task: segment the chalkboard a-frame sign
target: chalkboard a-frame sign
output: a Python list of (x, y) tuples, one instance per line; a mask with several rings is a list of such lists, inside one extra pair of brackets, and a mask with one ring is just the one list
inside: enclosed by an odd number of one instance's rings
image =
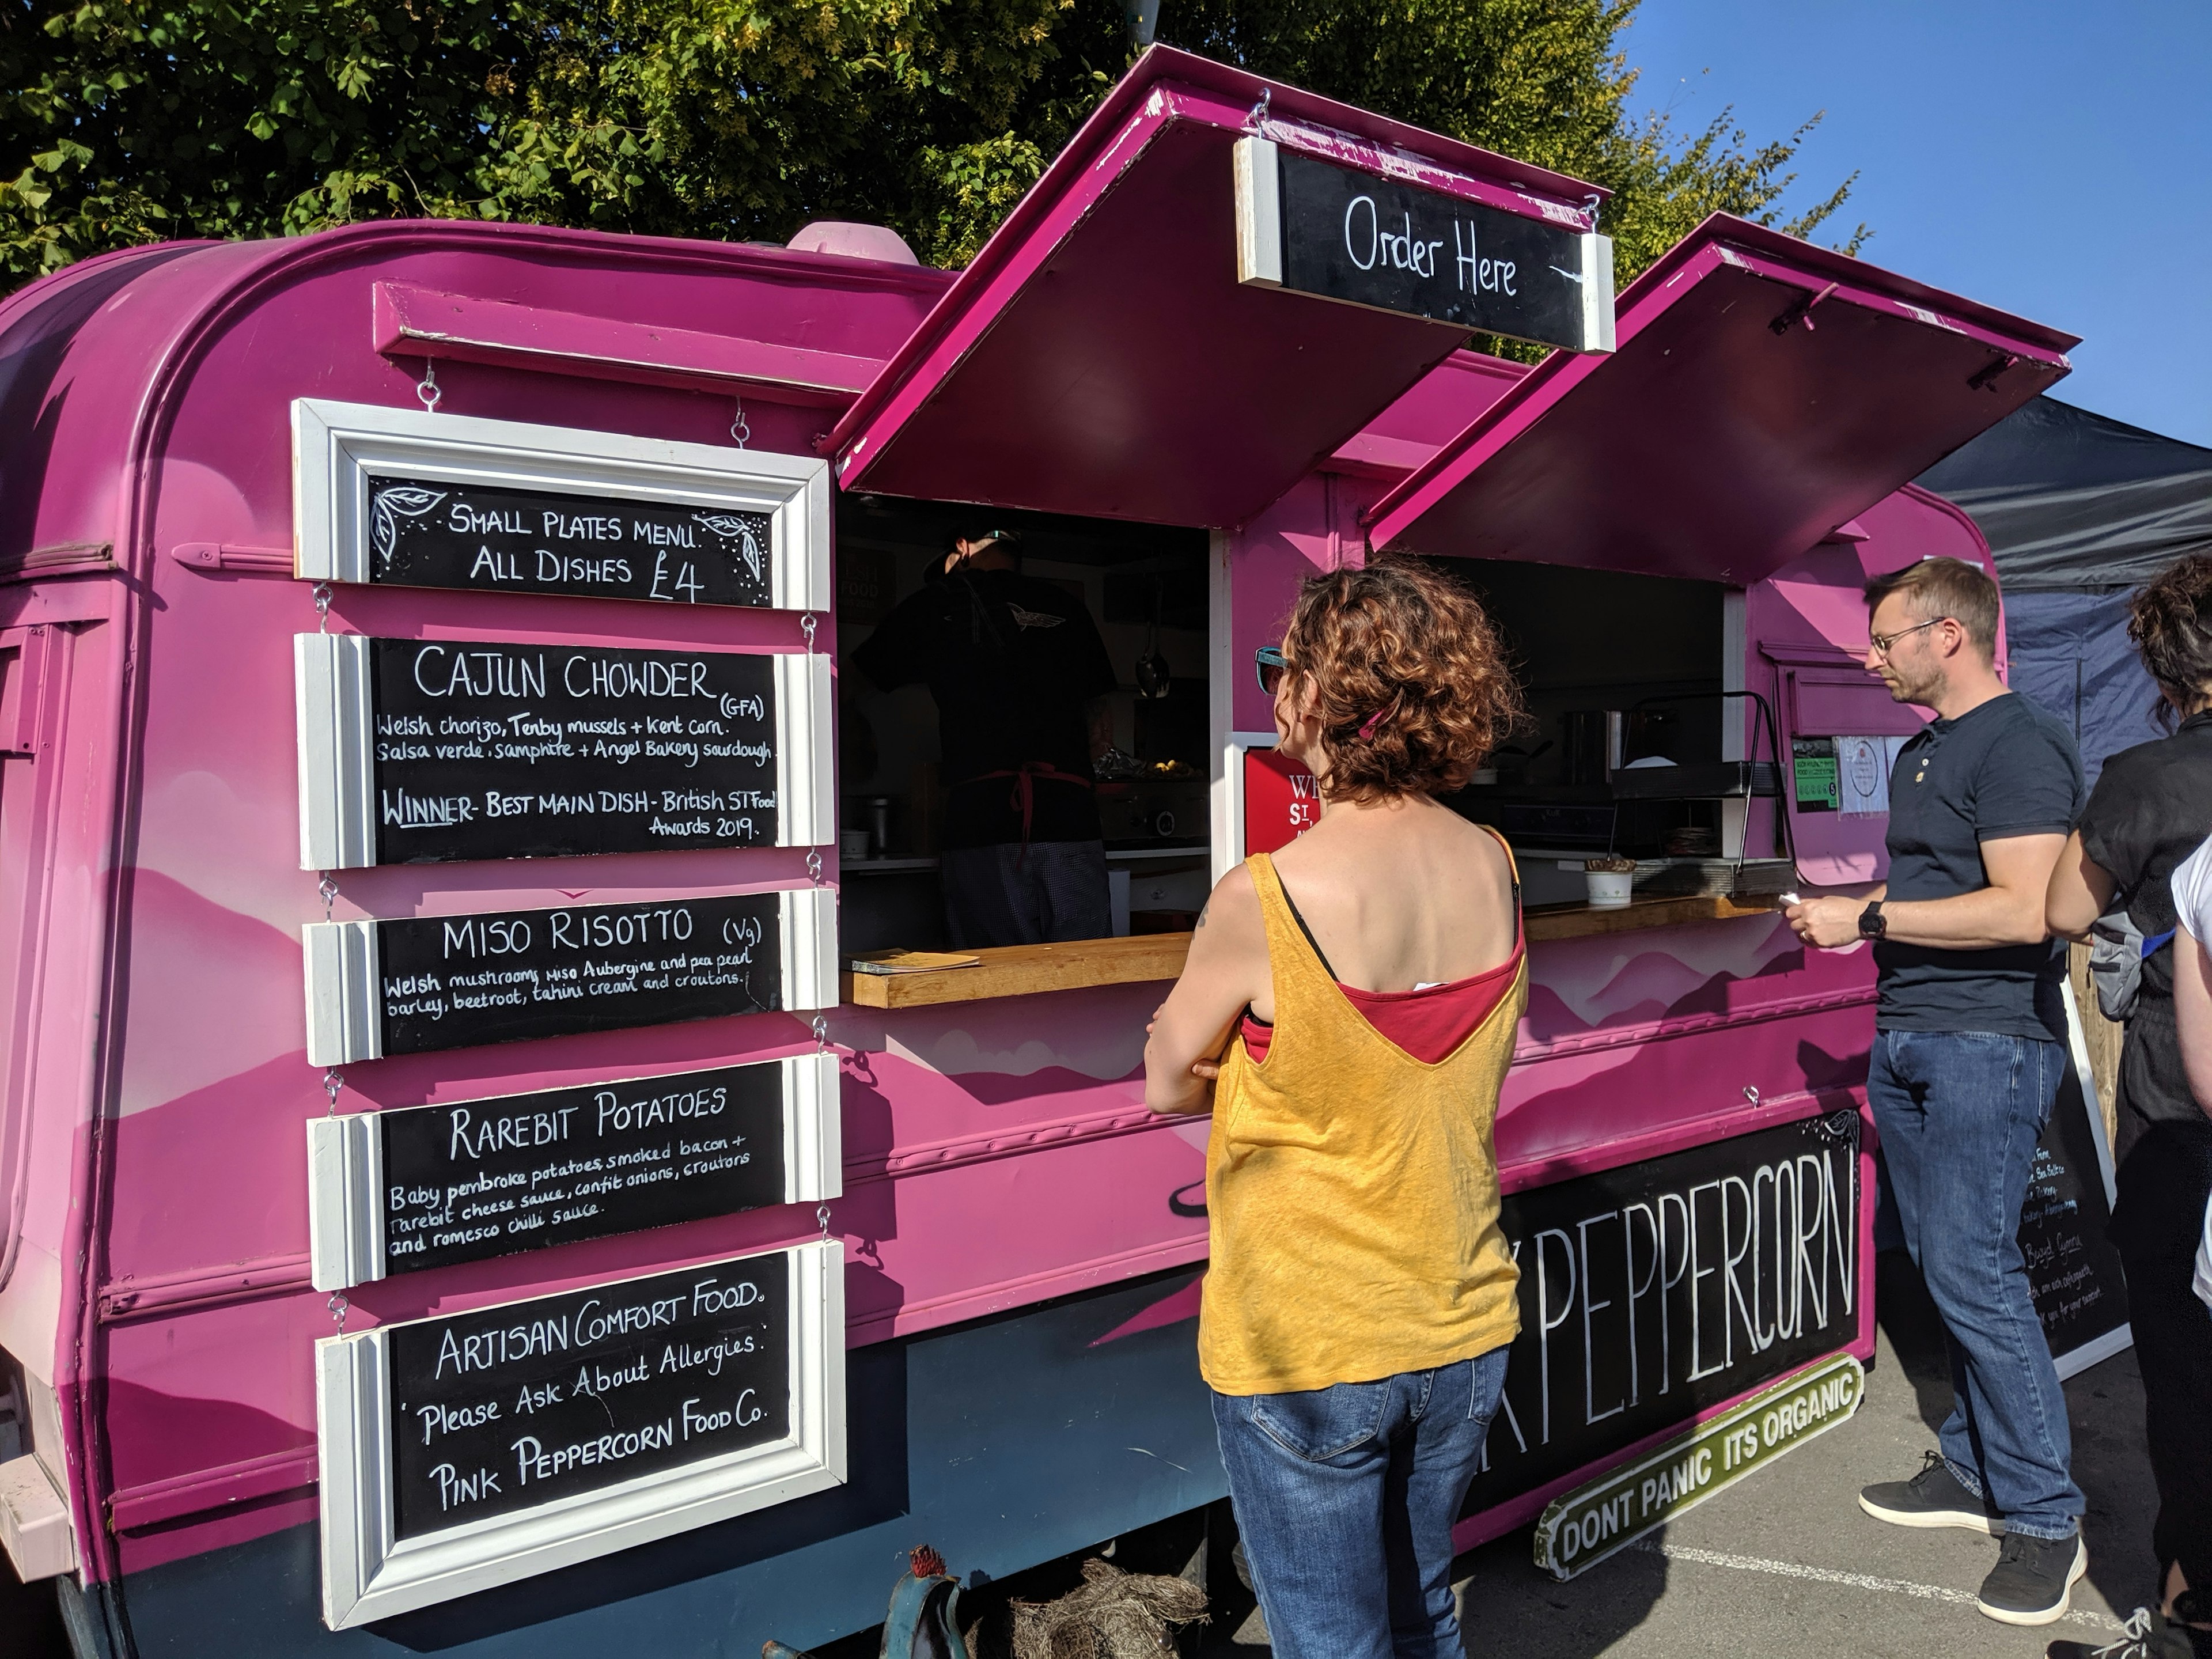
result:
[(805, 611), (830, 607), (828, 463), (810, 458), (374, 405), (300, 398), (293, 403), (295, 571), (301, 580)]
[(380, 864), (824, 843), (832, 825), (830, 659), (820, 653), (759, 653), (306, 634), (294, 639), (303, 870), (330, 870)]
[(308, 924), (303, 930), (309, 1063), (328, 1066), (401, 1054), (773, 1011), (798, 1012), (833, 1006), (836, 1000), (835, 892), (826, 887), (534, 909)]
[(316, 1352), (323, 1618), (328, 1628), (345, 1629), (610, 1553), (840, 1485), (847, 1476), (842, 1245), (828, 1241), (319, 1340)]
[(339, 1290), (383, 1278), (782, 1204), (817, 1202), (842, 1195), (839, 1075), (836, 1054), (821, 1052), (696, 1071), (307, 1120), (312, 1283), (320, 1291)]
[(1540, 219), (1317, 158), (1257, 136), (1238, 139), (1233, 155), (1239, 281), (1580, 351), (1608, 353), (1614, 349), (1614, 301), (1611, 239), (1573, 224)]

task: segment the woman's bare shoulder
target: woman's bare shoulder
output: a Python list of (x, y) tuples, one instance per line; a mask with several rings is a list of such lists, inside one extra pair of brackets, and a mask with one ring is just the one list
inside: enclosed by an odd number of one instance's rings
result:
[(1231, 867), (1214, 885), (1196, 921), (1199, 930), (1216, 929), (1235, 936), (1249, 933), (1255, 938), (1264, 936), (1264, 927), (1255, 882), (1247, 864), (1240, 863)]

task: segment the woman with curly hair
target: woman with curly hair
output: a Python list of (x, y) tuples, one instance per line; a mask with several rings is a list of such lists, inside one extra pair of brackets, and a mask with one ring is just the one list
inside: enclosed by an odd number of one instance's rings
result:
[(1309, 767), (1320, 785), (1319, 822), (1279, 855), (1255, 854), (1218, 883), (1200, 921), (1185, 970), (1158, 1014), (1146, 1052), (1147, 1103), (1158, 1112), (1213, 1111), (1207, 1166), (1211, 1254), (1198, 1340), (1238, 1522), (1278, 1659), (1431, 1659), (1462, 1652), (1450, 1586), (1451, 1528), (1479, 1462), (1517, 1327), (1516, 1271), (1502, 1231), (1492, 1127), (1526, 990), (1516, 875), (1504, 842), (1434, 799), (1461, 787), (1519, 711), (1492, 627), (1471, 594), (1417, 563), (1385, 562), (1306, 581), (1280, 646), (1257, 653), (1282, 752)]
[[(2102, 915), (2123, 907), (2143, 940), (2136, 1000), (2128, 1013), (2118, 1079), (2117, 1200), (2112, 1230), (2126, 1274), (2131, 1328), (2144, 1389), (2147, 1439), (2160, 1504), (2152, 1534), (2160, 1576), (2159, 1612), (2142, 1613), (2139, 1651), (2162, 1659), (2212, 1659), (2212, 1431), (2205, 1419), (2212, 1395), (2212, 1320), (2193, 1296), (2194, 1264), (2212, 1187), (2212, 1124), (2191, 1093), (2177, 1030), (2176, 974), (2197, 963), (2179, 955), (2173, 875), (2212, 831), (2212, 556), (2180, 558), (2130, 599), (2129, 632), (2161, 697), (2160, 713), (2172, 735), (2124, 750), (2107, 762), (2049, 883), (2045, 916), (2052, 933), (2081, 940)], [(2089, 1644), (2057, 1642), (2048, 1651), (2057, 1659), (2092, 1653)]]

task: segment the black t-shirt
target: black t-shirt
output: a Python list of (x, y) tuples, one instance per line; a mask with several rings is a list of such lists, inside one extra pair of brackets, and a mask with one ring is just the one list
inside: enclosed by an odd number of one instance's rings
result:
[[(944, 777), (950, 787), (945, 845), (956, 848), (1018, 842), (1025, 839), (1016, 773), (1030, 767), (1029, 840), (1043, 842), (1098, 840), (1103, 831), (1093, 793), (1085, 703), (1114, 690), (1118, 682), (1095, 623), (1079, 599), (1062, 587), (1013, 570), (960, 571), (906, 598), (854, 653), (858, 665), (884, 691), (919, 682), (928, 685), (939, 709)], [(1037, 766), (1083, 783), (1038, 775)]]
[[(1887, 900), (1934, 900), (1981, 890), (1989, 885), (1981, 843), (2026, 834), (2068, 834), (2082, 805), (2083, 775), (2074, 739), (2064, 726), (2019, 696), (2004, 694), (1954, 720), (1935, 720), (1903, 745), (1891, 780)], [(1884, 940), (1874, 949), (1879, 973), (1878, 1029), (1941, 1032), (1988, 1032), (2065, 1041), (2062, 992), (2066, 951), (2063, 941), (2036, 945), (1955, 951)]]
[[(2176, 915), (2171, 886), (2172, 873), (2212, 832), (2212, 711), (2185, 719), (2172, 737), (2126, 750), (2106, 762), (2079, 823), (2086, 854), (2116, 881), (2115, 896), (2147, 939), (2174, 928)], [(2123, 1154), (2131, 1146), (2140, 1123), (2166, 1121), (2198, 1125), (2203, 1119), (2181, 1068), (2172, 1007), (2173, 952), (2170, 945), (2144, 958), (2136, 1009), (2130, 1019), (2119, 1069), (2120, 1146)]]

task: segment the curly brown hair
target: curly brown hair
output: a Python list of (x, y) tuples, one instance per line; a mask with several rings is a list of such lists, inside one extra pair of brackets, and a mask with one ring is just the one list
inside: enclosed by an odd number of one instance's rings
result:
[(2212, 691), (2212, 556), (2185, 556), (2167, 567), (2130, 599), (2128, 631), (2145, 667), (2173, 706), (2185, 712)]
[(1292, 672), (1310, 677), (1318, 691), (1322, 741), (1330, 765), (1329, 793), (1356, 800), (1457, 791), (1522, 714), (1521, 696), (1492, 624), (1472, 592), (1432, 568), (1412, 560), (1385, 556), (1364, 567), (1312, 577), (1302, 585), (1282, 647)]

